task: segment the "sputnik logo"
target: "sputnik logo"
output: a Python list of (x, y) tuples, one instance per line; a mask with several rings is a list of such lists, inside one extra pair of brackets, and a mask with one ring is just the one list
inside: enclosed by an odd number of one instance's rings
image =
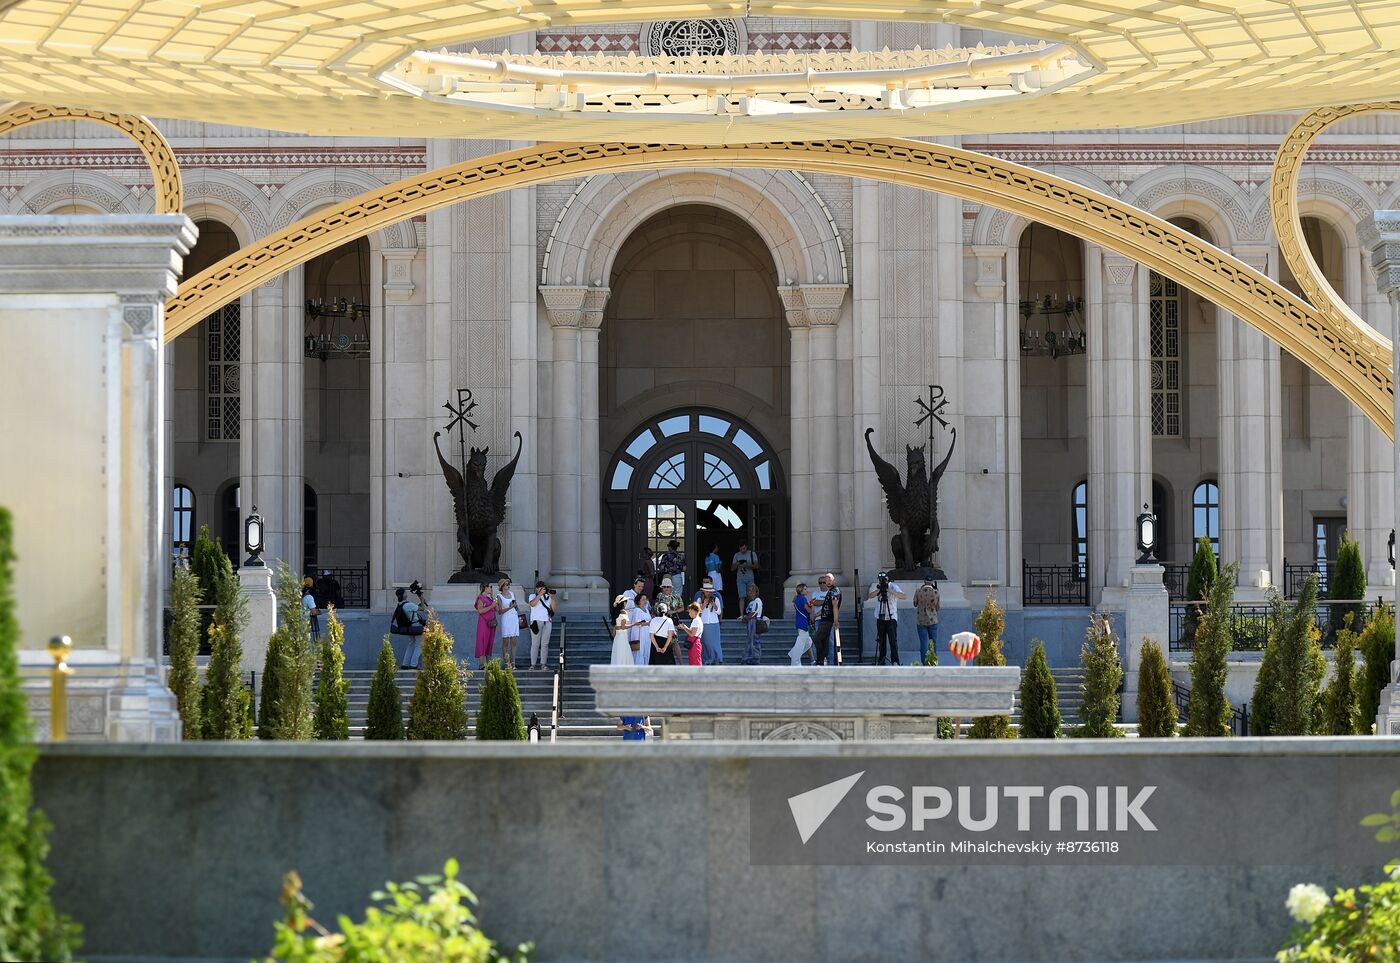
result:
[(864, 770), (854, 774), (796, 795), (789, 797), (787, 801), (802, 842), (804, 846), (820, 828), (863, 775)]

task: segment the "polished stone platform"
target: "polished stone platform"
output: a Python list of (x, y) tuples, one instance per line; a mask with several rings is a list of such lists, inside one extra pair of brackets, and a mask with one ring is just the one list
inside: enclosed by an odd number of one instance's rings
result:
[(670, 740), (807, 741), (935, 740), (937, 716), (970, 718), (1011, 713), (1020, 678), (1020, 667), (889, 667), (855, 666), (842, 668), (770, 666), (667, 667), (591, 665), (590, 682), (596, 693), (596, 709), (607, 716), (643, 715), (664, 717), (663, 738)]

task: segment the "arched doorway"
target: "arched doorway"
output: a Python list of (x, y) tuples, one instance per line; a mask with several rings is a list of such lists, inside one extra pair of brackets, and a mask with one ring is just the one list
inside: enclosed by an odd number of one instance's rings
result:
[(726, 607), (733, 605), (733, 579), (728, 570), (729, 560), (744, 542), (758, 555), (760, 568), (756, 582), (770, 612), (781, 603), (781, 586), (789, 570), (787, 497), (778, 455), (755, 428), (732, 416), (713, 409), (691, 408), (671, 411), (640, 425), (622, 446), (605, 476), (605, 569), (615, 587), (627, 584), (636, 573), (640, 553), (647, 547), (660, 554), (672, 538), (681, 543), (687, 559), (686, 594), (698, 584), (702, 559), (716, 545), (725, 563)]

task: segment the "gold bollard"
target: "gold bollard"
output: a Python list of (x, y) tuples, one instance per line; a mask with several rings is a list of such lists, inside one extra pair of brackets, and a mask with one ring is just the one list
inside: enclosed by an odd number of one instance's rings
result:
[(50, 740), (56, 742), (65, 741), (67, 736), (67, 710), (66, 689), (67, 677), (74, 670), (66, 663), (72, 648), (71, 638), (64, 636), (54, 636), (49, 641), (48, 650), (55, 663), (51, 676), (51, 727)]

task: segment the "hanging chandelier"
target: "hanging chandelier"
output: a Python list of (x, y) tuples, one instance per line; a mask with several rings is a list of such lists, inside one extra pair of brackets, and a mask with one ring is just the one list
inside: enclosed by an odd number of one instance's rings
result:
[(369, 322), (369, 305), (343, 299), (329, 302), (322, 298), (306, 300), (305, 342), (304, 353), (306, 357), (319, 359), (368, 357), (370, 353)]
[[(1021, 235), (1021, 294), (1019, 302), (1020, 320), (1020, 351), (1023, 356), (1059, 358), (1064, 356), (1081, 355), (1087, 353), (1087, 335), (1084, 320), (1084, 298), (1069, 293), (1069, 279), (1063, 276), (1046, 282), (1060, 289), (1047, 293), (1031, 293), (1036, 249), (1035, 235), (1051, 229), (1031, 225)], [(1065, 256), (1064, 235), (1056, 230), (1055, 234), (1060, 250), (1059, 264), (1067, 270), (1069, 262)]]

